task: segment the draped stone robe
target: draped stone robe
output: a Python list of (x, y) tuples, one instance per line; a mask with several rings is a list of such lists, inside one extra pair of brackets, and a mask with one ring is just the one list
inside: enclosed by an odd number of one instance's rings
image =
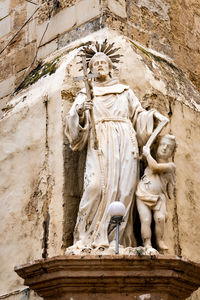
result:
[(120, 201), (126, 206), (126, 212), (124, 217), (124, 221), (120, 226), (120, 233), (119, 240), (120, 244), (126, 247), (130, 246), (134, 246), (135, 241), (133, 231), (132, 211), (134, 202), (134, 198), (138, 179), (138, 143), (144, 144), (153, 131), (153, 115), (154, 111), (145, 111), (131, 89), (127, 86), (112, 80), (102, 86), (94, 86), (93, 90), (94, 94), (93, 107), (97, 136), (99, 144), (99, 150), (94, 150), (93, 145), (93, 139), (89, 116), (89, 112), (85, 110), (84, 119), (80, 120), (76, 108), (87, 99), (84, 88), (77, 96), (67, 116), (65, 132), (69, 140), (72, 150), (80, 152), (87, 143), (87, 153), (84, 177), (84, 189), (82, 199), (81, 198), (74, 234), (74, 243), (79, 249), (85, 246), (95, 247), (108, 247), (110, 242), (114, 241), (115, 237), (115, 229), (109, 225), (110, 217), (108, 214), (108, 205), (114, 201)]

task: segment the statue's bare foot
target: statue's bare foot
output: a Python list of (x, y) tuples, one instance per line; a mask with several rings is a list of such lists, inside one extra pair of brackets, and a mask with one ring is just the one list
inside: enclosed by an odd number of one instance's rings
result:
[(146, 248), (145, 246), (146, 250), (146, 255), (156, 256), (159, 255), (159, 252), (155, 249), (151, 247)]
[(98, 251), (102, 251), (102, 252), (106, 250), (107, 249), (109, 248), (104, 246), (99, 246), (99, 247), (95, 249)]
[(152, 246), (151, 241), (150, 239), (145, 239), (143, 242), (145, 248), (148, 249), (150, 248), (151, 250)]
[(160, 250), (168, 250), (168, 248), (164, 242), (163, 240), (159, 240), (161, 241), (157, 241), (158, 247)]
[(93, 249), (89, 247), (86, 247), (82, 248), (81, 252), (83, 253), (90, 254), (92, 250)]

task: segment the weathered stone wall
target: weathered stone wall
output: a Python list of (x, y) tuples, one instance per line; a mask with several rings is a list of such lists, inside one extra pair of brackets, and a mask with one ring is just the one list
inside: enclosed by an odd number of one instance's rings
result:
[[(61, 115), (61, 94), (58, 90), (58, 84), (62, 83), (63, 78), (59, 76), (59, 71), (56, 75), (56, 79), (52, 76), (48, 78), (43, 78), (42, 87), (39, 82), (34, 87), (34, 89), (30, 89), (14, 98), (9, 104), (7, 114), (0, 120), (1, 142), (0, 160), (1, 162), (0, 190), (1, 206), (0, 216), (1, 230), (1, 248), (0, 297), (12, 299), (14, 291), (23, 288), (23, 281), (13, 272), (14, 266), (22, 264), (26, 261), (32, 261), (44, 257), (56, 255), (58, 253), (62, 254), (63, 210), (62, 194), (63, 190), (63, 129)], [(14, 297), (22, 297), (23, 292), (18, 294)]]
[[(24, 79), (33, 67), (37, 65), (39, 61), (57, 49), (63, 46), (63, 42), (60, 36), (62, 36), (73, 28), (77, 28), (86, 22), (100, 15), (100, 6), (98, 0), (66, 1), (60, 1), (60, 7), (56, 11), (52, 11), (52, 5), (47, 5), (47, 1), (42, 1), (40, 7), (28, 2), (20, 0), (13, 1), (9, 0), (3, 0), (0, 5), (1, 10), (0, 15), (0, 52), (4, 49), (16, 32), (20, 30), (21, 26), (34, 14), (34, 15), (27, 24), (20, 32), (12, 42), (2, 53), (0, 57), (0, 98), (4, 98), (14, 91)], [(85, 30), (81, 30), (78, 34), (79, 36), (88, 34), (91, 30), (91, 25)], [(49, 24), (48, 15), (52, 12), (52, 17)], [(0, 106), (4, 106), (4, 102), (2, 99)], [(33, 63), (37, 53), (37, 57), (34, 64)], [(74, 36), (74, 41), (78, 36)]]

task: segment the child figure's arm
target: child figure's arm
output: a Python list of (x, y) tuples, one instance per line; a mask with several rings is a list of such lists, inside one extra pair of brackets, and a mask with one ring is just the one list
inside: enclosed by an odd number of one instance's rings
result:
[(146, 146), (144, 146), (143, 149), (143, 153), (147, 160), (148, 164), (148, 165), (153, 172), (156, 173), (160, 173), (170, 171), (174, 168), (174, 163), (170, 162), (163, 163), (159, 163), (152, 157), (150, 152), (150, 148)]

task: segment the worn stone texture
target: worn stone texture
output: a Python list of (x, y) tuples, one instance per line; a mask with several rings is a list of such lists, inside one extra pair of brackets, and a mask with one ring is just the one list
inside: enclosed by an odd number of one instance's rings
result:
[[(181, 255), (184, 257), (189, 257), (195, 261), (200, 261), (199, 251), (197, 250), (199, 246), (199, 240), (200, 224), (196, 217), (200, 211), (200, 205), (198, 200), (199, 192), (198, 181), (199, 183), (198, 175), (200, 172), (200, 166), (197, 161), (200, 151), (200, 144), (195, 142), (200, 138), (199, 112), (191, 112), (186, 106), (182, 107), (181, 103), (177, 103), (172, 108), (171, 129), (174, 131), (178, 126), (179, 130), (176, 130), (176, 136), (178, 144), (177, 152), (175, 157), (175, 161), (177, 169), (177, 178), (176, 193), (177, 209), (179, 233)], [(185, 121), (186, 125), (182, 126)]]
[[(22, 286), (22, 281), (12, 272), (13, 268), (16, 264), (22, 264), (24, 259), (31, 260), (41, 257), (43, 233), (42, 226), (43, 219), (42, 212), (43, 200), (45, 193), (45, 173), (44, 169), (45, 155), (45, 134), (46, 120), (44, 108), (44, 104), (38, 99), (33, 103), (20, 105), (16, 108), (0, 122), (1, 140), (0, 160), (1, 160), (0, 192), (1, 204), (0, 216), (1, 230), (0, 263), (1, 267), (0, 278), (1, 284), (0, 291), (0, 295), (9, 291), (14, 290)], [(7, 258), (9, 253), (9, 260)]]
[(0, 19), (3, 19), (4, 18), (9, 14), (10, 0), (9, 1), (5, 0), (2, 0), (0, 3)]
[(108, 9), (110, 10), (118, 16), (122, 18), (126, 18), (127, 17), (126, 6), (126, 1), (124, 0), (108, 0)]
[[(38, 258), (56, 255), (65, 253), (62, 248), (63, 238), (63, 186), (64, 182), (63, 171), (63, 133), (61, 95), (61, 88), (65, 71), (65, 64), (62, 65), (55, 74), (42, 79), (42, 82), (38, 82), (32, 87), (13, 98), (7, 106), (5, 114), (0, 122), (1, 132), (1, 151), (0, 155), (1, 165), (1, 173), (0, 180), (2, 204), (1, 217), (1, 250), (1, 277), (0, 296), (8, 294), (22, 287), (22, 282), (13, 272), (14, 265), (22, 264), (23, 260), (32, 261)], [(11, 257), (9, 260), (5, 259), (6, 253), (10, 253)], [(8, 296), (7, 299), (13, 299)]]
[(5, 17), (4, 19), (0, 20), (0, 38), (1, 38), (10, 32), (10, 16)]
[(9, 95), (14, 89), (14, 85), (15, 77), (13, 76), (8, 77), (7, 79), (0, 81), (0, 99), (2, 96), (2, 98)]
[[(42, 41), (42, 45), (54, 39), (55, 38), (60, 34), (66, 31), (67, 31), (74, 26), (76, 22), (75, 12), (75, 8), (73, 5), (72, 7), (66, 8), (62, 10), (52, 18), (47, 31)], [(43, 35), (44, 31), (47, 26), (48, 21), (46, 21), (41, 24), (37, 26), (37, 40), (38, 44), (39, 44)], [(58, 22), (59, 23), (59, 27), (57, 27)]]
[[(189, 1), (181, 2), (169, 0), (164, 1), (156, 0), (158, 1), (144, 0), (138, 0), (134, 1), (128, 1), (127, 3), (129, 34), (132, 38), (143, 44), (157, 51), (173, 58), (175, 63), (181, 67), (183, 71), (185, 71), (193, 82), (199, 89), (199, 82), (200, 74), (197, 61), (199, 60), (199, 41), (200, 37), (198, 28), (200, 7), (199, 1)], [(148, 40), (146, 36), (146, 35), (148, 35)]]
[(41, 59), (48, 56), (48, 55), (57, 50), (58, 46), (58, 44), (57, 40), (53, 40), (53, 41), (41, 47), (38, 52), (38, 59)]
[[(53, 3), (49, 3), (45, 0), (43, 0), (41, 1), (42, 5), (40, 11), (38, 15), (38, 22), (41, 23), (47, 20), (48, 20), (49, 14), (53, 6)], [(60, 3), (59, 5), (60, 9), (73, 6), (78, 1), (74, 0), (60, 0), (59, 3)]]

